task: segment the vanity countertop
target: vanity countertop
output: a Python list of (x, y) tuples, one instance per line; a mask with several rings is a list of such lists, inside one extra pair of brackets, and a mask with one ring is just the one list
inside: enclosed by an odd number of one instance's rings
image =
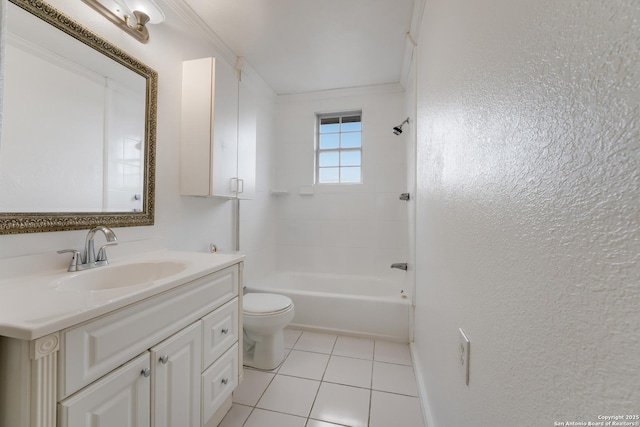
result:
[[(18, 274), (21, 269), (13, 267), (13, 272), (0, 277), (0, 335), (25, 340), (32, 340), (86, 321), (166, 291), (244, 260), (244, 255), (237, 253), (206, 253), (167, 251), (158, 251), (130, 258), (112, 260), (109, 266), (78, 272), (69, 272), (64, 268), (49, 269), (45, 271), (30, 270), (29, 274)], [(124, 287), (96, 290), (78, 290), (70, 286), (64, 287), (59, 286), (60, 281), (88, 274), (94, 274), (97, 270), (115, 268), (129, 264), (165, 262), (168, 261), (184, 264), (184, 269), (168, 277)], [(7, 264), (14, 260), (0, 260), (0, 264), (5, 263), (7, 267), (4, 271), (12, 270)], [(25, 263), (24, 259), (13, 264)]]

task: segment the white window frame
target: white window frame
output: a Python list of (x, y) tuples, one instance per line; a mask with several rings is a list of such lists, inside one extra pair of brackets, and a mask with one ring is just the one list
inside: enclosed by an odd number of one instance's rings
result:
[[(363, 151), (362, 128), (362, 110), (356, 110), (354, 111), (348, 111), (344, 112), (316, 114), (316, 138), (315, 161), (315, 183), (319, 185), (355, 185), (363, 183)], [(360, 156), (360, 177), (359, 181), (348, 181), (342, 182), (341, 178), (343, 168), (357, 167), (359, 166), (342, 166), (339, 161), (338, 165), (339, 175), (338, 182), (320, 182), (320, 170), (324, 168), (320, 166), (320, 154), (328, 152), (337, 152), (340, 160), (341, 152), (359, 152)], [(343, 132), (341, 126), (338, 132), (340, 141), (342, 140), (342, 135), (348, 133), (360, 133), (360, 147), (343, 148), (339, 142), (338, 148), (320, 148), (320, 133), (322, 119), (338, 119), (340, 126), (344, 117), (353, 117), (357, 115), (360, 119), (360, 130)]]

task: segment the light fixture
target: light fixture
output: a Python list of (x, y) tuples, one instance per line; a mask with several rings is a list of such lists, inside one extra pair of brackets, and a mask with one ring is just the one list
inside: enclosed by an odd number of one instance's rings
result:
[(401, 124), (393, 128), (393, 133), (396, 135), (400, 135), (402, 132), (402, 128), (405, 123), (409, 123), (409, 117), (406, 118)]
[(81, 0), (91, 7), (117, 26), (142, 43), (147, 43), (149, 37), (149, 33), (146, 24), (157, 24), (163, 22), (165, 18), (163, 11), (159, 8), (153, 0)]

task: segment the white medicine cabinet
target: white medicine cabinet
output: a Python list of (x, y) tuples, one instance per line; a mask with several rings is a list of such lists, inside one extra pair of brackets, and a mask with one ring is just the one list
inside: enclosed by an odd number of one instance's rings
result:
[(215, 58), (202, 58), (183, 62), (183, 69), (181, 139), (181, 176), (180, 189), (182, 195), (196, 196), (251, 199), (255, 191), (256, 159), (256, 120), (257, 113), (256, 98), (252, 90), (242, 82), (242, 71), (235, 69), (226, 62)]

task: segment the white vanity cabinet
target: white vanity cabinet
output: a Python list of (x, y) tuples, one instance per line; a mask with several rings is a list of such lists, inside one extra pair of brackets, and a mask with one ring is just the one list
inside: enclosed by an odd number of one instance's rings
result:
[(190, 280), (171, 289), (55, 333), (30, 341), (3, 337), (0, 341), (0, 393), (0, 427), (70, 427), (109, 426), (120, 427), (215, 427), (231, 406), (231, 393), (239, 383), (242, 373), (242, 349), (241, 286), (243, 262), (239, 262), (215, 272)]
[(180, 187), (182, 195), (209, 197), (242, 198), (250, 198), (255, 189), (256, 147), (256, 101), (252, 91), (240, 82), (241, 71), (236, 70), (224, 61), (213, 58), (202, 58), (183, 62), (181, 137), (181, 176)]
[(97, 381), (59, 403), (59, 427), (84, 427), (88, 425), (133, 427), (138, 426), (171, 427), (169, 426), (200, 427), (202, 338), (202, 322), (198, 321)]

